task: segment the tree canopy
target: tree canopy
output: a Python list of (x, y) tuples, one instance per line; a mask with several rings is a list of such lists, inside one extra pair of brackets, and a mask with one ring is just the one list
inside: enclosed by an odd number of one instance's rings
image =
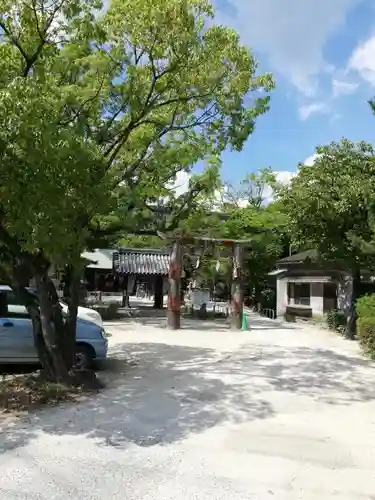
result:
[(341, 264), (352, 270), (370, 263), (372, 257), (371, 253), (365, 251), (365, 245), (372, 242), (374, 225), (373, 214), (373, 195), (375, 184), (375, 159), (373, 147), (363, 142), (353, 143), (347, 140), (316, 148), (317, 158), (312, 166), (300, 165), (298, 173), (284, 191), (281, 200), (289, 219), (291, 234), (296, 245), (309, 245), (317, 249), (322, 258)]
[[(49, 263), (69, 264), (71, 270), (78, 266), (81, 251), (112, 232), (114, 226), (125, 223), (129, 226), (148, 226), (161, 200), (174, 209), (160, 219), (172, 229), (198, 198), (215, 187), (221, 153), (228, 148), (239, 151), (254, 128), (257, 117), (268, 110), (269, 94), (274, 85), (271, 75), (258, 73), (256, 60), (247, 47), (241, 45), (238, 34), (228, 27), (216, 25), (212, 6), (208, 0), (113, 0), (104, 6), (98, 0), (0, 0), (0, 157), (2, 168), (0, 191), (0, 241), (24, 263), (37, 280), (39, 295), (51, 298), (57, 294), (46, 294)], [(207, 160), (207, 168), (202, 175), (192, 177), (188, 193), (177, 199), (169, 187), (179, 171), (190, 171), (199, 160)], [(41, 301), (44, 316), (57, 327), (63, 323), (51, 301)], [(77, 308), (67, 315), (74, 331)], [(43, 334), (48, 345), (58, 345), (48, 337), (54, 334), (43, 329)]]
[(375, 261), (375, 248), (373, 244), (374, 228), (375, 159), (373, 146), (364, 142), (354, 143), (344, 139), (340, 142), (334, 142), (326, 146), (318, 147), (316, 160), (312, 166), (300, 165), (296, 176), (282, 194), (281, 201), (288, 216), (291, 236), (296, 246), (306, 246), (317, 249), (321, 261), (336, 268), (351, 272), (353, 279), (352, 305), (348, 321), (348, 335), (353, 335), (355, 328), (355, 302), (358, 295), (362, 269), (373, 269)]
[[(161, 1), (140, 0), (136, 2), (113, 0), (103, 14), (97, 1), (80, 2), (76, 0), (27, 2), (21, 0), (11, 3), (0, 1), (0, 26), (3, 32), (0, 47), (2, 53), (0, 98), (2, 106), (2, 125), (0, 137), (5, 175), (2, 180), (4, 224), (28, 248), (42, 248), (56, 260), (59, 253), (69, 259), (69, 249), (83, 247), (88, 223), (97, 215), (109, 212), (117, 201), (116, 189), (119, 184), (127, 197), (137, 204), (140, 199), (154, 201), (165, 195), (165, 187), (180, 169), (189, 169), (199, 160), (209, 155), (218, 154), (227, 147), (239, 150), (254, 127), (255, 119), (268, 109), (268, 91), (274, 86), (270, 75), (256, 75), (257, 63), (249, 50), (240, 44), (238, 34), (231, 29), (212, 24), (213, 12), (210, 3), (204, 0), (190, 0), (182, 4), (176, 0)], [(69, 227), (76, 227), (74, 246), (70, 241)], [(26, 202), (28, 209), (20, 218)], [(266, 94), (254, 93), (262, 88)]]

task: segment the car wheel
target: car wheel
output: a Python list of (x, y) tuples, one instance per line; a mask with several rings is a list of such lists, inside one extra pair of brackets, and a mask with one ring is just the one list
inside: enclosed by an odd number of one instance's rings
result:
[(90, 368), (93, 364), (93, 353), (91, 349), (87, 346), (81, 345), (77, 345), (76, 348), (75, 360), (75, 364), (76, 368), (81, 369), (86, 369)]

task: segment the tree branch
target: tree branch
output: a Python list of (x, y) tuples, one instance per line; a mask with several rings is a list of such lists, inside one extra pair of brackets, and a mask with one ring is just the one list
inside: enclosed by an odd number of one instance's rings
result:
[(32, 2), (30, 7), (34, 14), (37, 29), (40, 39), (40, 43), (32, 55), (28, 55), (22, 46), (19, 38), (17, 38), (7, 26), (3, 19), (0, 20), (0, 27), (15, 47), (17, 48), (24, 60), (25, 66), (22, 72), (24, 77), (27, 77), (31, 69), (40, 55), (47, 41), (46, 35), (57, 13), (62, 7), (67, 0), (61, 0), (53, 10), (44, 27), (43, 31), (40, 30), (38, 19), (38, 14), (37, 14), (35, 1)]

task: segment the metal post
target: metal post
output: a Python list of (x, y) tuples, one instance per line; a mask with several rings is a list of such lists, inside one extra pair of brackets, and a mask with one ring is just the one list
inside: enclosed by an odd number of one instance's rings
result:
[(231, 292), (231, 328), (234, 329), (240, 330), (242, 326), (243, 304), (242, 272), (243, 249), (241, 244), (235, 244), (233, 251), (233, 270)]
[(168, 307), (167, 316), (167, 327), (175, 330), (180, 328), (180, 320), (181, 302), (180, 298), (181, 284), (181, 246), (179, 241), (175, 241), (173, 245), (170, 262), (169, 275)]

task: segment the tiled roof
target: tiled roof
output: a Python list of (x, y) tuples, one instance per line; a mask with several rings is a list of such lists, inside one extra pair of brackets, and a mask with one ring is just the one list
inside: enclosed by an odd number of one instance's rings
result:
[(167, 275), (169, 270), (170, 256), (169, 252), (165, 251), (150, 249), (120, 249), (114, 252), (113, 257), (113, 267), (114, 271), (123, 274), (163, 275)]
[(301, 264), (308, 260), (314, 261), (318, 259), (318, 255), (317, 251), (312, 249), (313, 250), (308, 250), (303, 252), (297, 253), (282, 259), (278, 261), (278, 263), (283, 265), (290, 264)]

